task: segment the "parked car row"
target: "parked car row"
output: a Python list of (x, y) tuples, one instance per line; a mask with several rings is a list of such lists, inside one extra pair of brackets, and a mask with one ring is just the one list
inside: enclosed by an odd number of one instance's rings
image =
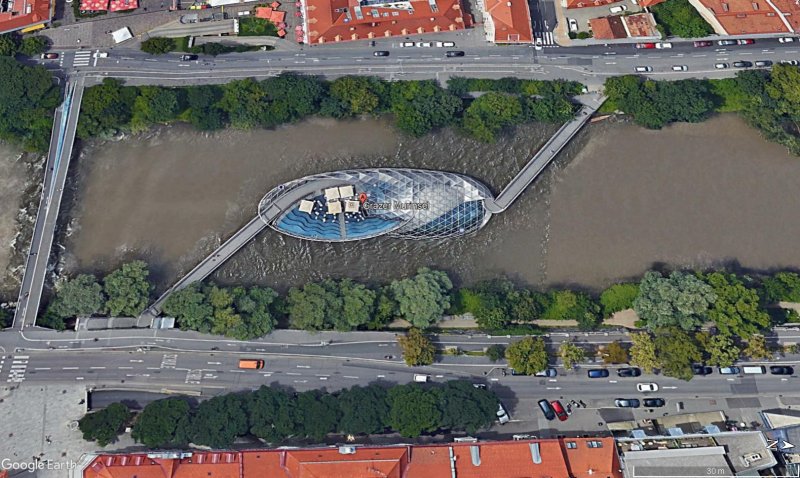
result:
[[(445, 55), (447, 57), (461, 57), (465, 56), (465, 51), (447, 51)], [(386, 57), (390, 56), (390, 52), (383, 50), (378, 50), (373, 52), (373, 56), (378, 57)]]
[(423, 41), (417, 42), (408, 41), (400, 43), (400, 47), (421, 47), (425, 48), (436, 47), (454, 47), (455, 43), (451, 41), (447, 41), (443, 42), (442, 41), (428, 42)]
[(638, 408), (642, 405), (649, 408), (657, 408), (664, 407), (666, 403), (665, 399), (657, 398), (647, 398), (640, 401), (639, 399), (631, 399), (617, 398), (614, 402), (615, 406), (619, 408)]
[(537, 403), (541, 411), (547, 420), (553, 420), (557, 418), (561, 421), (566, 421), (574, 408), (579, 408), (587, 406), (582, 401), (579, 403), (572, 399), (565, 407), (559, 400), (549, 401), (545, 399), (541, 399)]
[[(718, 373), (724, 375), (737, 375), (741, 373), (748, 375), (766, 374), (779, 375), (794, 375), (794, 368), (786, 365), (774, 365), (769, 367), (761, 366), (744, 366), (718, 367)], [(624, 378), (632, 378), (641, 376), (642, 372), (638, 367), (625, 367), (617, 369), (617, 376)], [(701, 376), (709, 375), (713, 374), (713, 368), (703, 364), (693, 364), (692, 371), (694, 375)], [(608, 369), (604, 368), (586, 370), (588, 378), (604, 378), (609, 377), (610, 373)], [(658, 386), (654, 383), (645, 384), (639, 383), (636, 388), (641, 392), (649, 392), (658, 390)]]

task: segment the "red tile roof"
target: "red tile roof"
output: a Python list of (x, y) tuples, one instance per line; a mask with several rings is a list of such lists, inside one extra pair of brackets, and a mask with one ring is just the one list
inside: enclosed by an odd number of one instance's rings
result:
[(408, 0), (383, 2), (372, 0), (307, 0), (304, 2), (307, 42), (312, 43), (333, 42), (459, 30), (469, 26), (469, 18), (465, 18), (464, 13), (459, 0)]
[(529, 7), (527, 0), (484, 0), (485, 8), (484, 17), (488, 24), (489, 20), (493, 24), (494, 36), (492, 40), (496, 43), (529, 43), (533, 42), (533, 36), (531, 18)]
[(618, 16), (606, 16), (608, 17), (594, 18), (589, 20), (589, 24), (593, 34), (593, 37), (597, 39), (616, 39), (627, 38), (627, 33), (623, 24), (622, 19)]
[(659, 4), (667, 0), (639, 0), (639, 5), (644, 8)]
[(31, 26), (47, 22), (51, 17), (51, 4), (49, 0), (17, 0), (9, 4), (10, 8), (7, 11), (0, 13), (0, 34), (18, 30)]
[(454, 475), (458, 478), (623, 478), (613, 438), (566, 439), (419, 446), (357, 447), (354, 454), (342, 454), (337, 448), (257, 450), (230, 452), (194, 452), (171, 458), (154, 454), (100, 455), (83, 472), (83, 478), (373, 478), (450, 478)]
[(787, 23), (795, 29), (800, 28), (800, 5), (794, 0), (782, 0), (772, 1), (774, 9), (767, 0), (698, 0), (701, 5), (698, 9), (703, 16), (712, 16), (725, 31), (717, 33), (725, 33), (733, 35), (742, 34), (769, 33), (790, 32)]
[(651, 13), (639, 13), (621, 17), (628, 32), (628, 36), (633, 38), (640, 37), (660, 37), (660, 33), (657, 29), (655, 19)]
[(621, 0), (566, 0), (566, 8), (578, 8), (593, 7), (600, 6), (609, 5), (616, 2)]

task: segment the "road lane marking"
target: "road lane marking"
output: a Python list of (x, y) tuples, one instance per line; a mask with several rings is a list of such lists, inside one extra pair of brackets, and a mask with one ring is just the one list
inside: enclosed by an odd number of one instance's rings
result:
[(62, 367), (62, 370), (78, 370), (78, 367)]
[(133, 369), (133, 367), (127, 366), (119, 366), (118, 369)]
[(91, 369), (95, 369), (99, 370), (106, 369), (106, 367), (104, 366), (93, 366), (89, 368)]
[(360, 377), (354, 376), (343, 376), (343, 378), (352, 379), (357, 379)]
[(221, 365), (221, 362), (207, 362), (208, 365)]
[(616, 380), (609, 380), (609, 383), (618, 383), (618, 381)]
[(557, 379), (550, 379), (547, 381), (552, 382), (557, 382)]
[(34, 368), (34, 370), (38, 371), (51, 370), (51, 368), (49, 367), (37, 367), (39, 368)]
[(297, 365), (296, 367), (298, 368), (309, 369), (311, 368), (310, 365)]
[(286, 375), (297, 376), (299, 376), (303, 375), (301, 373), (293, 372), (287, 372)]

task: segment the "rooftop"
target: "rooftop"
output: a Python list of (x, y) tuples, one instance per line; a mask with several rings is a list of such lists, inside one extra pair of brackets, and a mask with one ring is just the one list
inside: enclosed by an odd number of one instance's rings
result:
[(593, 33), (593, 37), (597, 39), (618, 39), (627, 38), (627, 33), (621, 17), (617, 16), (605, 16), (607, 17), (593, 18), (589, 20), (590, 27)]
[(406, 0), (400, 1), (378, 0), (304, 0), (307, 43), (322, 43), (386, 37), (460, 30), (465, 28), (471, 24), (470, 19), (465, 16), (459, 0)]
[(650, 13), (640, 13), (636, 14), (624, 16), (622, 18), (626, 30), (629, 37), (635, 38), (648, 37), (656, 37), (660, 38), (660, 34), (656, 27), (656, 22), (654, 16)]
[(51, 16), (51, 4), (49, 0), (0, 0), (0, 34), (23, 29), (35, 25), (44, 23), (49, 21)]
[(99, 455), (83, 471), (83, 478), (195, 478), (199, 476), (217, 478), (448, 478), (621, 478), (620, 466), (613, 440), (609, 438), (576, 438), (484, 443), (413, 446), (360, 447), (260, 450), (228, 452), (194, 452), (154, 454)]
[(488, 39), (496, 43), (533, 43), (533, 35), (531, 17), (527, 0), (484, 0), (485, 9), (484, 16)]
[(569, 8), (577, 8), (596, 7), (600, 6), (609, 5), (620, 0), (561, 0), (564, 7)]
[(741, 34), (749, 34), (791, 32), (790, 26), (794, 29), (800, 28), (800, 6), (793, 0), (693, 0), (692, 3), (717, 31), (717, 33), (734, 35)]

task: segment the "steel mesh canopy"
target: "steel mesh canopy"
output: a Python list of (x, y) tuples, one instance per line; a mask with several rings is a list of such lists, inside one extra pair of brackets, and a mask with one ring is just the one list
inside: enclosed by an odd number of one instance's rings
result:
[[(283, 233), (304, 239), (336, 242), (364, 239), (386, 234), (397, 237), (417, 239), (447, 238), (475, 232), (487, 223), (492, 214), (484, 208), (484, 199), (493, 197), (487, 187), (474, 179), (454, 173), (412, 169), (384, 168), (340, 171), (308, 176), (282, 185), (269, 192), (259, 204), (259, 215), (273, 228)], [(360, 205), (358, 212), (331, 213), (341, 208), (331, 202), (340, 201), (358, 201)], [(353, 196), (334, 199), (333, 188), (349, 191), (352, 185)]]

